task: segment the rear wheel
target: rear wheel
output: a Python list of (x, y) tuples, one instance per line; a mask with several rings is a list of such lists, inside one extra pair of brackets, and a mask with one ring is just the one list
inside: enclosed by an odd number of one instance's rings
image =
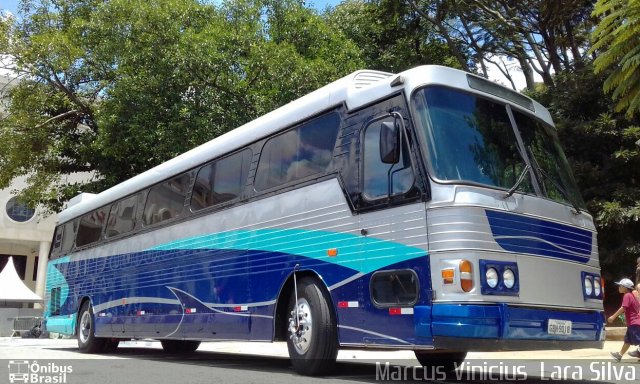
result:
[(170, 353), (190, 353), (196, 351), (199, 346), (201, 342), (200, 341), (182, 340), (161, 340), (161, 344), (165, 352)]
[(81, 353), (97, 353), (102, 352), (108, 339), (95, 337), (95, 325), (92, 307), (89, 301), (85, 301), (79, 312), (79, 319), (77, 327), (78, 346)]
[(287, 345), (293, 368), (299, 373), (305, 375), (317, 375), (329, 373), (334, 368), (338, 350), (336, 321), (329, 305), (330, 301), (328, 295), (313, 278), (301, 278), (297, 286), (298, 296), (296, 301), (295, 290), (289, 302), (289, 317)]
[(414, 351), (417, 359), (423, 367), (442, 367), (446, 373), (454, 370), (465, 360), (467, 353), (466, 351), (451, 351), (445, 352), (423, 351)]

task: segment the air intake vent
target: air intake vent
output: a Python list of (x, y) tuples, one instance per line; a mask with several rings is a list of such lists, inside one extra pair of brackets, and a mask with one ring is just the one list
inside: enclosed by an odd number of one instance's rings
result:
[(356, 89), (359, 89), (367, 87), (375, 83), (388, 78), (393, 74), (383, 72), (375, 71), (361, 71), (355, 76), (353, 80), (353, 84)]

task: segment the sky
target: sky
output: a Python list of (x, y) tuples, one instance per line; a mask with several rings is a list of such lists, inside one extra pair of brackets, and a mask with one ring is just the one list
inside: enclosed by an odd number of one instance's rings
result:
[(17, 13), (18, 4), (19, 0), (1, 0), (0, 3), (0, 10), (5, 10), (15, 14)]

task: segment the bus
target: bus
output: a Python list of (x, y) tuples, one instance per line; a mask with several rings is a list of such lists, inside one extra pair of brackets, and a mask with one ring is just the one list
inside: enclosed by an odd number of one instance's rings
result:
[(421, 66), (396, 74), (367, 70), (357, 71), (225, 134), (96, 195), (81, 195), (59, 214), (47, 269), (45, 321), (47, 331), (77, 336), (80, 352), (96, 353), (113, 350), (122, 339), (158, 339), (167, 352), (194, 352), (202, 341), (286, 341), (293, 368), (302, 375), (329, 373), (339, 349), (413, 350), (421, 365), (462, 362), (469, 351), (602, 348), (604, 339), (603, 282), (600, 275), (596, 233), (592, 217), (586, 211), (548, 110), (532, 99), (474, 74), (440, 66)]

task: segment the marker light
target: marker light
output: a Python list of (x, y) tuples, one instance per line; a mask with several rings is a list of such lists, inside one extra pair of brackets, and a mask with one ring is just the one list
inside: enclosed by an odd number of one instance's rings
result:
[(506, 288), (511, 289), (514, 287), (515, 283), (515, 276), (514, 272), (510, 269), (506, 268), (503, 273), (503, 283)]
[(590, 297), (593, 291), (593, 284), (592, 280), (590, 276), (585, 276), (584, 282), (584, 286), (585, 294)]
[(447, 268), (449, 269), (445, 269), (441, 270), (442, 280), (443, 278), (443, 284), (453, 284), (454, 282), (454, 269), (452, 268)]
[(487, 285), (491, 288), (495, 288), (498, 284), (499, 279), (498, 277), (498, 273), (495, 268), (488, 268), (485, 274)]
[(599, 279), (595, 277), (594, 282), (594, 296), (598, 297), (601, 293), (601, 283)]
[(465, 292), (470, 292), (473, 288), (472, 262), (465, 260), (461, 260), (459, 265), (460, 277), (460, 283), (461, 289)]

